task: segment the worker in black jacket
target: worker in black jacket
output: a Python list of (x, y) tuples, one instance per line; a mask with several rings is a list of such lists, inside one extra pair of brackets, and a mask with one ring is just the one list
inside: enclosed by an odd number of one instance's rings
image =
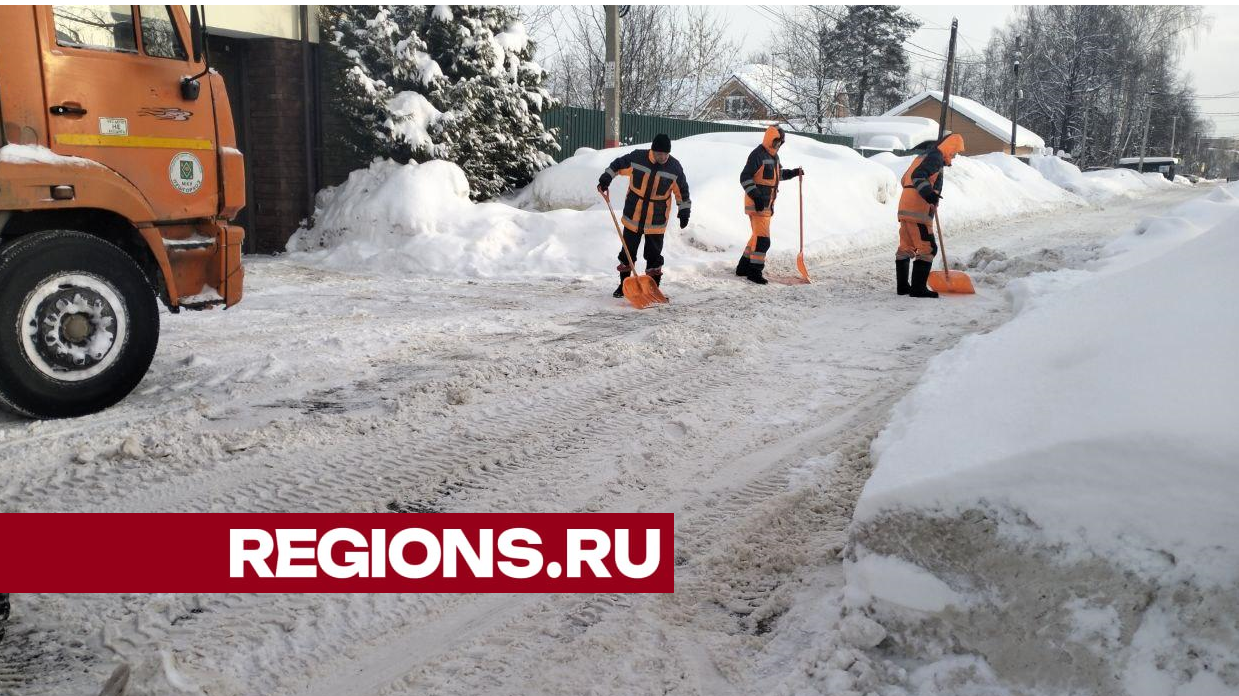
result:
[[(663, 274), (663, 240), (669, 217), (671, 200), (674, 196), (677, 206), (680, 229), (688, 224), (691, 208), (688, 183), (680, 162), (670, 155), (671, 141), (668, 135), (658, 134), (648, 150), (635, 150), (614, 160), (599, 178), (598, 191), (606, 194), (614, 176), (628, 176), (629, 182), (622, 217), (624, 245), (635, 260), (643, 236), (645, 240), (644, 255), (647, 274), (660, 284)], [(628, 263), (628, 256), (622, 248), (619, 254), (620, 283), (613, 295), (622, 298), (622, 281), (635, 271)]]

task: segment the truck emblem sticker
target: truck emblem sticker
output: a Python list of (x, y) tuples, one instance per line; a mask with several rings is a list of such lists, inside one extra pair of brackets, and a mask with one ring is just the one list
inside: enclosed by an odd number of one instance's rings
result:
[(139, 113), (143, 116), (151, 116), (157, 119), (163, 120), (186, 121), (192, 117), (193, 112), (173, 107), (143, 107)]
[(198, 191), (202, 184), (203, 178), (203, 169), (201, 163), (194, 154), (187, 152), (180, 152), (173, 157), (169, 167), (169, 178), (172, 186), (182, 193), (187, 194), (192, 194)]
[(118, 136), (128, 136), (128, 122), (126, 118), (99, 117), (99, 132), (101, 135)]

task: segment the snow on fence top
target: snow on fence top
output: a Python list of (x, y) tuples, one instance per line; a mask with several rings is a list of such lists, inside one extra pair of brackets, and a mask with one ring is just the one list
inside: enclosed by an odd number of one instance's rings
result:
[[(1145, 156), (1142, 161), (1151, 164), (1180, 164), (1180, 159), (1173, 157), (1159, 157)], [(1127, 157), (1119, 159), (1118, 164), (1122, 165), (1137, 164), (1141, 161), (1141, 157)]]
[[(950, 107), (974, 122), (982, 129), (1005, 142), (1010, 140), (1012, 122), (991, 109), (973, 100), (953, 94), (950, 99)], [(942, 91), (926, 90), (882, 114), (885, 117), (901, 116), (908, 110), (928, 99), (932, 99), (941, 104)], [(1017, 131), (1016, 145), (1019, 147), (1044, 148), (1046, 144), (1042, 138), (1020, 125)]]

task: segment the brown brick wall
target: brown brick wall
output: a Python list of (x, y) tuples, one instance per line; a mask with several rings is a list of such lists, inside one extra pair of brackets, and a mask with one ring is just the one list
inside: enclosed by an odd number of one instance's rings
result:
[(254, 196), (253, 224), (254, 248), (259, 254), (282, 251), (289, 237), (310, 213), (306, 190), (308, 173), (306, 163), (302, 47), (298, 41), (266, 38), (247, 41), (246, 72), (248, 103), (248, 129), (249, 139), (247, 155)]
[[(245, 155), (248, 184), (247, 205), (237, 220), (246, 230), (245, 253), (271, 253), (283, 251), (290, 236), (310, 213), (307, 192), (307, 177), (317, 178), (318, 164), (313, 164), (314, 173), (307, 172), (305, 107), (302, 49), (300, 41), (272, 38), (240, 38), (213, 36), (211, 40), (212, 64), (224, 77), (233, 107), (239, 144)], [(312, 60), (318, 48), (312, 46)], [(318, 156), (316, 146), (312, 154)]]

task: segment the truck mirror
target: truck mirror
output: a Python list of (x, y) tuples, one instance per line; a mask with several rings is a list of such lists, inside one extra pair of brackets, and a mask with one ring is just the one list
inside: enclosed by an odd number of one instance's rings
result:
[(203, 47), (203, 25), (200, 16), (198, 6), (192, 5), (190, 15), (190, 24), (191, 42), (193, 61), (196, 63), (202, 61)]

